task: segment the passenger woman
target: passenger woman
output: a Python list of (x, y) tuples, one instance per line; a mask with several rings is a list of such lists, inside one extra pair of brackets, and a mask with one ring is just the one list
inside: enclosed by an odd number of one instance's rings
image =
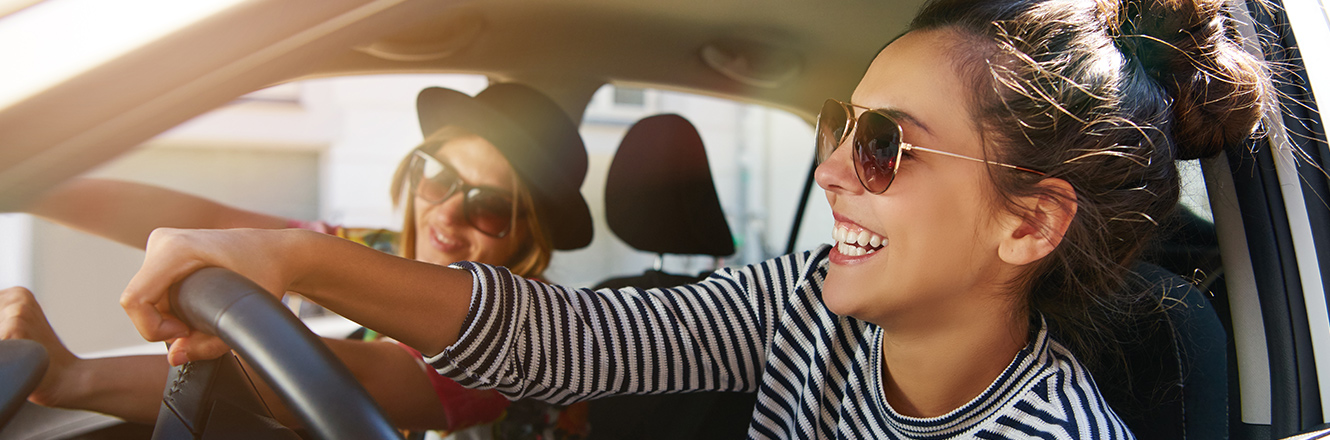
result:
[[(391, 194), (405, 212), (401, 232), (333, 226), (320, 222), (301, 222), (239, 209), (171, 190), (132, 183), (98, 180), (77, 181), (58, 188), (29, 210), (37, 215), (141, 248), (153, 228), (160, 226), (207, 228), (303, 228), (342, 238), (434, 266), (469, 260), (507, 267), (514, 274), (539, 279), (551, 260), (552, 249), (575, 249), (590, 243), (592, 227), (589, 211), (579, 191), (586, 169), (586, 150), (574, 123), (553, 101), (533, 89), (517, 84), (496, 84), (473, 98), (452, 90), (430, 87), (419, 94), (418, 113), (425, 141), (402, 159), (392, 181)], [(532, 401), (509, 402), (496, 393), (467, 390), (420, 364), (418, 354), (387, 343), (332, 339), (326, 341), (400, 427), (456, 430), (502, 418), (499, 424), (477, 429), (505, 440), (558, 433), (566, 439), (586, 435), (585, 413)], [(79, 360), (60, 344), (30, 293), (11, 289), (0, 296), (0, 305), (21, 309), (11, 318), (0, 318), (0, 336), (40, 340), (53, 354), (52, 367), (32, 400), (50, 406), (93, 410), (151, 424), (157, 416), (167, 365), (160, 356)]]
[(1240, 47), (1222, 0), (942, 0), (927, 5), (906, 32), (879, 52), (851, 96), (827, 100), (818, 118), (816, 179), (833, 210), (835, 244), (745, 267), (724, 269), (698, 284), (666, 290), (589, 291), (542, 284), (489, 265), (462, 262), (445, 268), (396, 259), (302, 231), (155, 231), (143, 266), (122, 296), (122, 303), (146, 339), (186, 338), (169, 350), (172, 363), (218, 355), (218, 345), (166, 313), (167, 287), (203, 265), (229, 267), (274, 292), (297, 291), (422, 351), (432, 367), (466, 385), (563, 403), (610, 394), (757, 389), (750, 438), (1133, 438), (1119, 418), (1104, 402), (1086, 366), (1113, 344), (1113, 325), (1143, 299), (1123, 289), (1125, 269), (1178, 199), (1179, 182), (1174, 160), (1210, 156), (1244, 144), (1270, 99), (1270, 79), (1263, 64)]

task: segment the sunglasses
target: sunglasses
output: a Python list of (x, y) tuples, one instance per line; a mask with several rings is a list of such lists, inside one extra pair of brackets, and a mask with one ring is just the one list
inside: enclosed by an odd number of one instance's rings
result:
[(462, 209), (466, 222), (484, 234), (497, 238), (503, 238), (511, 231), (518, 215), (516, 200), (512, 193), (498, 188), (471, 185), (463, 181), (455, 169), (423, 151), (415, 150), (408, 166), (408, 176), (416, 197), (433, 205), (440, 204), (458, 193), (463, 194)]
[[(853, 133), (853, 158), (855, 171), (862, 186), (872, 194), (881, 194), (889, 188), (899, 169), (903, 151), (921, 151), (998, 166), (1045, 176), (1045, 173), (1031, 169), (912, 145), (902, 141), (902, 130), (897, 120), (886, 110), (873, 109), (829, 98), (819, 113), (816, 130), (818, 154), (817, 159), (820, 165)], [(856, 120), (853, 107), (865, 110)]]

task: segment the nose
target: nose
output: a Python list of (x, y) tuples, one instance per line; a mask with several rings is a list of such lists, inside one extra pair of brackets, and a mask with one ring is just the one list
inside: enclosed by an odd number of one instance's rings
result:
[(464, 198), (461, 191), (456, 191), (444, 200), (427, 208), (425, 215), (437, 217), (441, 219), (444, 223), (452, 225), (464, 224)]
[(814, 177), (819, 186), (828, 192), (840, 194), (856, 194), (863, 191), (854, 170), (851, 154), (852, 147), (848, 144), (848, 135), (846, 140), (837, 148), (816, 168)]

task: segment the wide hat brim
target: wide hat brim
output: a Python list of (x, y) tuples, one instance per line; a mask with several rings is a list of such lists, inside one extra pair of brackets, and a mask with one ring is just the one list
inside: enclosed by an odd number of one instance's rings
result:
[(536, 90), (516, 83), (494, 84), (473, 97), (454, 90), (433, 87), (422, 90), (417, 99), (418, 118), (425, 138), (446, 126), (458, 126), (478, 135), (494, 145), (508, 160), (532, 197), (540, 223), (546, 228), (555, 249), (568, 250), (584, 247), (590, 243), (593, 235), (592, 221), (588, 205), (580, 192), (587, 168), (587, 156), (585, 146), (573, 122), (556, 103)]

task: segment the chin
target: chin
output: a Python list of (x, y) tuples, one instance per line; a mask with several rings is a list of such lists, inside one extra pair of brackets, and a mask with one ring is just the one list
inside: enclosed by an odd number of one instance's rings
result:
[(856, 291), (861, 290), (853, 287), (853, 283), (848, 282), (844, 276), (838, 276), (837, 272), (833, 267), (828, 273), (823, 285), (822, 298), (823, 302), (830, 311), (841, 316), (853, 316), (863, 308), (862, 295), (856, 295)]

